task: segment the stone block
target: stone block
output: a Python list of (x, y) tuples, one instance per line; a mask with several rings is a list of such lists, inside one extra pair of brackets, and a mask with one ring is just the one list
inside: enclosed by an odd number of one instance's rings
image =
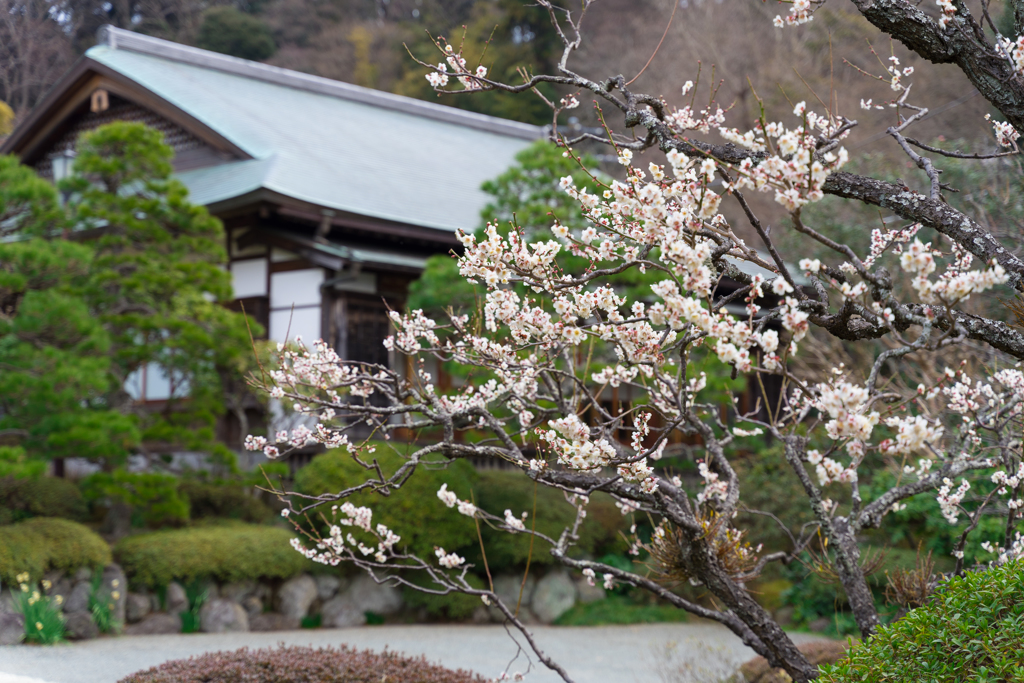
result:
[(124, 631), (125, 635), (161, 635), (181, 633), (182, 627), (181, 617), (177, 614), (157, 613), (149, 615), (140, 622), (128, 625)]
[(0, 645), (13, 645), (19, 643), (24, 638), (25, 630), (25, 622), (24, 618), (21, 614), (11, 613), (0, 613)]
[(577, 599), (577, 590), (575, 584), (566, 572), (559, 570), (554, 570), (545, 575), (538, 583), (531, 600), (531, 610), (542, 623), (551, 623), (574, 606)]
[(136, 623), (140, 621), (150, 613), (151, 605), (151, 601), (149, 596), (145, 594), (133, 593), (128, 593), (126, 603), (126, 619), (127, 623)]
[(348, 593), (335, 597), (325, 603), (321, 610), (321, 626), (327, 628), (340, 628), (361, 626), (366, 623), (365, 610), (360, 608)]
[(250, 630), (248, 616), (244, 609), (237, 603), (221, 598), (215, 598), (204, 603), (199, 611), (200, 631), (209, 633), (246, 632)]
[(77, 611), (75, 612), (65, 613), (65, 636), (70, 640), (79, 640), (92, 639), (99, 636), (99, 629), (92, 617), (91, 613), (84, 611)]
[(317, 586), (315, 580), (310, 575), (302, 574), (286, 581), (279, 589), (276, 598), (275, 604), (278, 612), (287, 616), (297, 619), (301, 619), (306, 616), (312, 603), (317, 597)]
[(251, 617), (249, 621), (250, 631), (259, 632), (294, 630), (300, 628), (301, 624), (300, 620), (292, 618), (276, 612), (269, 612), (265, 613), (260, 613)]

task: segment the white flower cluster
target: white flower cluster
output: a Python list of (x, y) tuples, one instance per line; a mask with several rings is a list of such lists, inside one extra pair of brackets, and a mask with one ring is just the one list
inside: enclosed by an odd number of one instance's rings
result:
[(698, 503), (702, 503), (708, 500), (724, 499), (728, 491), (728, 486), (726, 482), (720, 480), (718, 473), (712, 472), (704, 460), (698, 460), (698, 471), (704, 482), (704, 488), (699, 492), (697, 497)]
[(959, 506), (970, 489), (971, 485), (966, 479), (962, 479), (960, 485), (955, 491), (953, 490), (954, 482), (948, 478), (944, 478), (941, 486), (938, 491), (937, 500), (943, 515), (950, 524), (956, 524), (959, 514)]
[(1013, 39), (1002, 37), (997, 44), (997, 49), (1013, 66), (1014, 70), (1019, 74), (1024, 75), (1024, 34)]
[(933, 425), (924, 416), (894, 417), (885, 419), (885, 424), (898, 430), (895, 441), (888, 439), (880, 443), (881, 451), (894, 455), (909, 455), (923, 450), (928, 447), (936, 448), (944, 432), (942, 425)]
[(504, 512), (504, 520), (507, 527), (514, 531), (525, 531), (525, 526), (524, 521), (528, 515), (524, 511), (521, 518), (515, 517), (510, 509), (506, 509)]
[(465, 558), (459, 556), (455, 553), (447, 553), (442, 547), (435, 547), (435, 554), (438, 559), (439, 564), (444, 567), (451, 569), (459, 567), (465, 562)]
[[(372, 527), (372, 511), (366, 507), (357, 507), (348, 502), (340, 506), (331, 506), (336, 523), (330, 525), (328, 535), (315, 538), (314, 548), (306, 548), (300, 538), (293, 538), (290, 543), (294, 549), (314, 562), (335, 566), (345, 559), (355, 557), (356, 550), (362, 556), (372, 556), (379, 563), (386, 562), (393, 548), (402, 538), (382, 524)], [(345, 533), (342, 528), (354, 526), (372, 535), (377, 541), (376, 547), (365, 544), (350, 533)]]
[(1003, 268), (993, 260), (988, 269), (984, 270), (963, 271), (960, 266), (965, 262), (969, 264), (970, 255), (965, 253), (966, 260), (954, 263), (934, 282), (927, 277), (936, 269), (935, 256), (940, 254), (931, 249), (931, 243), (923, 244), (919, 239), (915, 239), (902, 255), (900, 261), (902, 268), (907, 272), (915, 275), (911, 283), (925, 303), (953, 304), (968, 299), (972, 293), (980, 293), (1006, 282), (1009, 277)]
[(818, 398), (812, 404), (831, 418), (826, 424), (826, 432), (832, 440), (848, 440), (852, 443), (858, 442), (863, 443), (870, 439), (873, 428), (879, 423), (879, 413), (867, 410), (867, 403), (870, 396), (866, 388), (847, 382), (840, 382), (833, 384), (818, 384)]
[(945, 28), (957, 12), (957, 9), (952, 1), (953, 0), (935, 0), (942, 14), (938, 22), (941, 28)]
[(788, 25), (794, 26), (810, 22), (813, 18), (811, 11), (811, 0), (792, 0), (790, 12), (784, 19), (778, 15), (774, 18), (773, 23), (775, 27), (780, 28)]
[(771, 123), (759, 128), (756, 135), (746, 136), (733, 135), (733, 141), (760, 152), (770, 145), (774, 153), (756, 163), (748, 157), (736, 167), (740, 175), (736, 182), (737, 187), (775, 192), (775, 201), (791, 211), (823, 198), (822, 187), (829, 174), (845, 165), (849, 157), (845, 148), (841, 147), (834, 153), (828, 152), (819, 159), (815, 158), (819, 132), (829, 136), (836, 133), (837, 127), (829, 118), (807, 111), (805, 102), (799, 102), (793, 112), (804, 120), (803, 129), (790, 130), (780, 123)]
[[(470, 77), (471, 73), (479, 78), (485, 78), (488, 70), (483, 66), (478, 66), (475, 72), (469, 72), (466, 60), (460, 53), (456, 53), (451, 45), (446, 45), (444, 50), (446, 54), (446, 61), (452, 68), (455, 75), (465, 90), (476, 90), (481, 88), (480, 82)], [(443, 63), (438, 63), (436, 71), (432, 71), (425, 76), (432, 87), (436, 89), (444, 87), (448, 84), (449, 77), (447, 71), (447, 66)]]
[(999, 495), (1005, 495), (1010, 490), (1017, 488), (1024, 480), (1024, 463), (1021, 463), (1016, 473), (1012, 476), (1001, 470), (994, 473), (990, 479), (993, 483), (1000, 487), (998, 491)]
[(437, 497), (449, 508), (457, 507), (459, 513), (471, 517), (475, 517), (477, 510), (476, 506), (469, 501), (463, 500), (459, 500), (456, 494), (448, 490), (446, 482), (437, 492)]
[(1017, 149), (1017, 141), (1021, 135), (1009, 122), (995, 121), (991, 120), (991, 115), (986, 113), (985, 119), (991, 121), (997, 142), (1001, 146)]
[(909, 88), (909, 86), (904, 86), (901, 81), (904, 76), (908, 77), (913, 74), (914, 69), (911, 65), (901, 70), (899, 67), (899, 60), (896, 56), (892, 56), (888, 59), (891, 63), (887, 68), (890, 78), (890, 86), (893, 91), (900, 92)]
[(852, 483), (858, 480), (856, 465), (844, 468), (842, 464), (828, 457), (823, 456), (818, 450), (809, 450), (806, 455), (807, 462), (815, 467), (820, 486), (826, 486), (834, 482)]
[(1005, 548), (999, 547), (994, 547), (992, 543), (988, 542), (981, 543), (981, 547), (989, 552), (997, 554), (996, 564), (1001, 565), (1024, 557), (1024, 536), (1018, 531), (1009, 546)]

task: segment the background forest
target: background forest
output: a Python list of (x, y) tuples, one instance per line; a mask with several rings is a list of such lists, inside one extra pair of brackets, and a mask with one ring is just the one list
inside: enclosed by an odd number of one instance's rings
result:
[[(430, 36), (443, 35), (488, 67), (493, 77), (509, 82), (517, 80), (517, 68), (550, 73), (560, 52), (557, 37), (541, 9), (518, 0), (0, 0), (0, 99), (8, 104), (15, 120), (23, 118), (67, 68), (94, 43), (97, 29), (105, 23), (190, 45), (373, 88), (430, 100), (438, 98), (407, 51), (428, 62), (438, 58)], [(835, 91), (841, 112), (860, 120), (865, 130), (891, 112), (860, 111), (859, 100), (882, 96), (879, 86), (846, 63), (879, 73), (878, 60), (890, 57), (890, 44), (874, 44), (875, 56), (865, 40), (874, 35), (866, 21), (843, 3), (822, 8), (814, 22), (794, 30), (775, 32), (772, 41), (751, 41), (747, 38), (780, 10), (775, 4), (735, 0), (681, 0), (673, 12), (673, 0), (602, 0), (588, 12), (588, 37), (577, 64), (585, 64), (590, 76), (621, 72), (629, 78), (641, 71), (666, 32), (654, 61), (633, 86), (640, 91), (663, 94), (671, 104), (682, 104), (681, 85), (702, 70), (702, 100), (714, 83), (720, 105), (735, 107), (741, 121), (756, 116), (756, 91), (771, 112), (774, 106), (812, 97), (809, 87), (824, 101)], [(966, 124), (986, 113), (986, 105), (954, 67), (929, 70), (940, 77), (915, 82), (915, 99), (929, 102), (932, 134), (981, 130)], [(486, 93), (468, 97), (447, 97), (442, 103), (532, 123), (548, 123), (551, 115), (540, 99)], [(855, 144), (851, 152), (872, 151), (882, 141), (871, 138)], [(586, 101), (576, 113), (585, 125), (597, 122)], [(916, 60), (897, 45), (893, 49), (903, 65), (914, 66)]]

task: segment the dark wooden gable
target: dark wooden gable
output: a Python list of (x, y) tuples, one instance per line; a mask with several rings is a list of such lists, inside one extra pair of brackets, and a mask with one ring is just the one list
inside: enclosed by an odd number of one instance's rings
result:
[(81, 135), (104, 125), (117, 121), (141, 122), (163, 133), (166, 142), (175, 151), (174, 164), (176, 172), (220, 164), (233, 158), (208, 145), (196, 135), (161, 114), (124, 97), (108, 93), (106, 110), (97, 112), (91, 111), (88, 100), (67, 118), (59, 133), (47, 144), (41, 147), (30, 164), (41, 177), (51, 179), (51, 155), (75, 148)]

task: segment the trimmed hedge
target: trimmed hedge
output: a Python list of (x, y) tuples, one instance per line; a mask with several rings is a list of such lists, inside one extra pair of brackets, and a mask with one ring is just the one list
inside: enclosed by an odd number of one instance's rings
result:
[(220, 581), (238, 581), (265, 578), (288, 578), (309, 569), (313, 565), (290, 546), (290, 540), (295, 534), (291, 531), (277, 527), (236, 524), (151, 532), (125, 538), (115, 547), (115, 556), (132, 582), (154, 588), (167, 585), (171, 582), (211, 578)]
[[(444, 469), (421, 464), (400, 490), (393, 491), (387, 498), (375, 493), (362, 493), (346, 499), (356, 505), (369, 507), (374, 511), (373, 524), (382, 523), (401, 536), (400, 546), (424, 557), (432, 557), (436, 545), (452, 551), (476, 544), (476, 532), (473, 520), (446, 507), (437, 497), (437, 491), (444, 484), (462, 498), (468, 498), (478, 475), (469, 463), (458, 460)], [(295, 483), (298, 492), (312, 495), (338, 491), (370, 479), (373, 474), (362, 467), (345, 451), (338, 449), (317, 456), (296, 474)], [(381, 444), (374, 455), (386, 476), (393, 474), (405, 461), (387, 445)], [(397, 443), (397, 449), (409, 446)]]
[(1018, 561), (997, 568), (969, 573), (949, 580), (940, 588), (927, 606), (912, 610), (903, 618), (888, 626), (883, 627), (865, 644), (853, 646), (847, 660), (823, 668), (819, 681), (830, 683), (945, 683), (1003, 681), (1024, 683), (1024, 561)]
[(68, 479), (43, 476), (26, 478), (9, 476), (0, 478), (0, 524), (8, 524), (36, 517), (56, 517), (78, 521), (83, 521), (87, 514), (86, 503), (76, 484)]
[(0, 581), (6, 584), (14, 584), (16, 575), (27, 571), (35, 582), (48, 571), (59, 570), (68, 573), (83, 567), (98, 568), (111, 562), (111, 553), (108, 544), (99, 536), (83, 525), (64, 519), (38, 517), (16, 524), (0, 527)]
[[(424, 465), (399, 489), (386, 498), (378, 494), (364, 493), (346, 499), (357, 505), (366, 505), (374, 511), (373, 521), (383, 523), (403, 538), (398, 545), (424, 557), (431, 557), (435, 545), (463, 555), (476, 566), (477, 573), (483, 575), (483, 566), (479, 542), (473, 520), (446, 507), (437, 499), (437, 492), (443, 483), (461, 499), (469, 499), (472, 492), (475, 501), (490, 512), (500, 516), (507, 507), (516, 515), (533, 512), (535, 486), (522, 472), (515, 470), (488, 470), (476, 472), (468, 462), (456, 461), (443, 470)], [(341, 490), (368, 479), (371, 475), (345, 451), (333, 450), (318, 456), (296, 474), (296, 487), (299, 492), (312, 495)], [(592, 498), (587, 517), (580, 529), (579, 551), (596, 556), (626, 552), (627, 546), (619, 534), (629, 527), (609, 495), (597, 492)], [(480, 525), (490, 568), (510, 569), (524, 566), (531, 551), (529, 534), (511, 534)], [(575, 509), (566, 502), (561, 491), (542, 486), (536, 488), (537, 530), (557, 538), (562, 529), (575, 519)], [(386, 476), (392, 474), (404, 461), (386, 445), (380, 445), (375, 454)], [(541, 565), (555, 561), (543, 543), (535, 543), (531, 563)], [(529, 518), (526, 523), (529, 529), (533, 523)]]
[(365, 650), (356, 650), (343, 645), (339, 648), (281, 647), (274, 649), (250, 650), (246, 648), (231, 652), (217, 652), (169, 662), (125, 677), (119, 683), (270, 683), (382, 683), (483, 683), (484, 679), (470, 672), (450, 669), (428, 663), (425, 657), (413, 658), (387, 651), (378, 654)]
[(262, 524), (270, 521), (275, 515), (274, 510), (264, 502), (251, 495), (252, 487), (230, 482), (206, 482), (186, 479), (179, 484), (179, 491), (189, 502), (191, 510), (191, 519), (215, 518), (234, 519), (249, 523)]

